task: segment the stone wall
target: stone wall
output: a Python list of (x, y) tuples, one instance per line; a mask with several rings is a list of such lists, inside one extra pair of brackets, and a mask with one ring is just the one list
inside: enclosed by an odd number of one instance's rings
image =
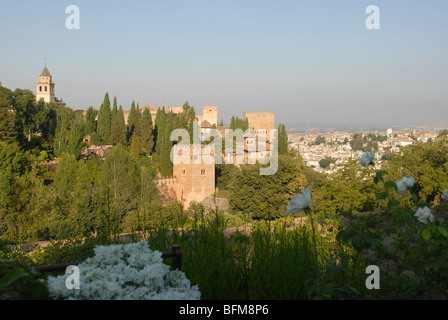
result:
[(262, 132), (266, 133), (266, 139), (270, 140), (270, 133), (272, 129), (275, 129), (275, 123), (274, 112), (270, 112), (244, 111), (243, 114), (243, 119), (248, 119), (249, 128), (254, 128), (256, 134)]

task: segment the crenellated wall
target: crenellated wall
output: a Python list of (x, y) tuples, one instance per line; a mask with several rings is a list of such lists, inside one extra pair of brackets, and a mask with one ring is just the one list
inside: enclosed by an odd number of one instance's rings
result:
[(157, 187), (159, 191), (162, 201), (166, 204), (180, 199), (178, 195), (179, 183), (178, 179), (175, 177), (165, 177), (161, 178), (158, 178), (157, 183)]
[[(198, 147), (198, 149), (202, 151), (202, 145), (189, 145), (190, 156), (185, 158), (181, 163), (174, 162), (173, 167), (173, 176), (160, 178), (158, 179), (157, 186), (164, 202), (167, 203), (174, 200), (178, 200), (184, 203), (188, 206), (190, 202), (195, 201), (200, 202), (215, 192), (215, 163), (206, 163), (202, 158), (196, 158), (196, 164), (195, 161), (194, 146)], [(177, 154), (182, 155), (182, 150), (178, 144), (174, 148), (174, 153)]]

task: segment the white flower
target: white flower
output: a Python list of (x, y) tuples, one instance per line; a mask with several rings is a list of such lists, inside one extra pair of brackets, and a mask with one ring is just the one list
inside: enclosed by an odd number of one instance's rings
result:
[(441, 195), (442, 200), (447, 201), (448, 201), (448, 189), (447, 189), (445, 190), (444, 191), (444, 192), (442, 196)]
[(423, 207), (425, 208), (419, 208), (415, 214), (415, 215), (421, 223), (427, 224), (429, 218), (430, 221), (434, 221), (434, 217), (431, 212), (431, 210), (427, 207)]
[(311, 196), (309, 186), (307, 189), (302, 191), (301, 194), (296, 194), (290, 201), (287, 206), (287, 212), (284, 214), (286, 215), (299, 212), (306, 208), (309, 204), (311, 200)]
[(153, 299), (157, 300), (178, 299), (199, 300), (201, 295), (197, 286), (192, 286), (184, 272), (176, 270), (170, 270), (169, 266), (163, 263), (161, 252), (150, 250), (147, 241), (123, 245), (98, 246), (94, 250), (96, 255), (79, 264), (80, 290), (69, 290), (66, 286), (65, 282), (68, 275), (47, 278), (47, 283), (51, 298), (57, 299), (86, 300), (119, 300)]
[(411, 176), (409, 177), (404, 177), (396, 183), (398, 190), (396, 190), (400, 193), (405, 194), (408, 188), (410, 188), (414, 185), (415, 181), (415, 178)]
[(362, 156), (360, 159), (359, 164), (361, 164), (363, 166), (368, 166), (375, 158), (375, 152), (373, 151), (370, 152), (366, 151)]

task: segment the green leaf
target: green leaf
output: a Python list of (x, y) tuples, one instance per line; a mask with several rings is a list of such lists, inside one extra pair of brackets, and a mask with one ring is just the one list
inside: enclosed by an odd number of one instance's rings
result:
[(393, 199), (389, 201), (388, 204), (388, 209), (392, 209), (393, 208), (398, 207), (398, 201), (394, 199)]
[(392, 188), (396, 191), (398, 191), (398, 188), (395, 182), (393, 181), (389, 181), (385, 183), (385, 186), (388, 188)]
[(380, 200), (384, 199), (388, 196), (388, 192), (380, 192), (382, 193), (378, 193), (376, 196), (376, 200)]
[(19, 291), (21, 298), (27, 300), (46, 300), (50, 299), (49, 294), (49, 292), (47, 286), (42, 282), (38, 280), (32, 280), (29, 285), (22, 287)]
[(434, 270), (434, 271), (438, 272), (439, 270), (445, 263), (442, 259), (439, 259), (433, 263), (432, 267)]
[(386, 172), (384, 171), (378, 171), (376, 174), (375, 178), (374, 179), (375, 184), (377, 184), (381, 179), (382, 181), (382, 177)]
[(444, 228), (441, 226), (437, 226), (438, 232), (443, 236), (446, 238), (448, 238), (448, 233), (445, 228)]
[(22, 268), (18, 268), (20, 267), (16, 268), (15, 268), (10, 271), (4, 276), (0, 279), (0, 288), (8, 286), (10, 284), (21, 277), (26, 275), (26, 271)]
[(429, 228), (427, 228), (423, 230), (422, 234), (423, 238), (427, 241), (431, 238), (431, 232)]

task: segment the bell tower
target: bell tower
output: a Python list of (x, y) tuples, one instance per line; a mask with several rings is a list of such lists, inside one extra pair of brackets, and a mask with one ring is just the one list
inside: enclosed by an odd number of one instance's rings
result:
[(52, 79), (52, 77), (45, 63), (45, 65), (42, 71), (39, 76), (38, 80), (36, 84), (36, 94), (35, 92), (36, 100), (38, 101), (43, 98), (45, 102), (55, 101), (55, 94), (54, 89), (55, 85)]

